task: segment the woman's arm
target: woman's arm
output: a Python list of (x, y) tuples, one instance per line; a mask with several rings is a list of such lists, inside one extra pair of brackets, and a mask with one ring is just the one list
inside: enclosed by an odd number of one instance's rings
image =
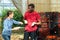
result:
[(21, 22), (13, 20), (13, 23), (16, 24), (24, 24)]
[(7, 27), (9, 27), (9, 23), (6, 19), (3, 23), (4, 30), (5, 29), (9, 31), (12, 30)]

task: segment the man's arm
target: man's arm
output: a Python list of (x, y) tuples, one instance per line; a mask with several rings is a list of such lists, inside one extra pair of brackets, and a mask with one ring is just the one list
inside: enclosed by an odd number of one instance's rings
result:
[(40, 24), (41, 26), (41, 17), (37, 12), (37, 21), (39, 21), (35, 23), (38, 25)]
[(41, 20), (37, 20), (39, 21), (35, 23), (38, 25), (40, 24), (41, 26)]
[(41, 18), (39, 14), (38, 13), (36, 14), (37, 22), (33, 22), (31, 26), (34, 26), (36, 24), (37, 25), (41, 25)]
[(28, 23), (26, 19), (27, 17), (27, 13), (25, 13), (24, 16), (24, 23), (27, 24)]

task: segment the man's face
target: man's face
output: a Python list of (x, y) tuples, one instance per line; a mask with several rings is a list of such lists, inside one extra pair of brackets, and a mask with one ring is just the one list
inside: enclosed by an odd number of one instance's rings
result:
[(31, 7), (33, 6), (29, 6), (28, 8), (29, 12), (33, 12), (34, 10), (35, 9)]
[(10, 18), (13, 18), (14, 14), (12, 11), (12, 14), (9, 15)]

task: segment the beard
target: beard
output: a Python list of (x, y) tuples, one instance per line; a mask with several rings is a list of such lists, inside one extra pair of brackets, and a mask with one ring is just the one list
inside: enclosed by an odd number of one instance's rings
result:
[(35, 10), (31, 10), (29, 12), (31, 13)]

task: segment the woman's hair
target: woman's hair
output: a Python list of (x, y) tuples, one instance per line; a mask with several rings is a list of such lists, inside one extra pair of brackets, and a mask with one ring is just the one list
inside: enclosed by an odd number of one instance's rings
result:
[(11, 14), (12, 14), (13, 11), (9, 10), (8, 12), (7, 10), (7, 17)]
[(6, 15), (1, 19), (4, 20), (11, 14), (12, 14), (13, 11), (9, 10), (10, 11), (7, 11)]

